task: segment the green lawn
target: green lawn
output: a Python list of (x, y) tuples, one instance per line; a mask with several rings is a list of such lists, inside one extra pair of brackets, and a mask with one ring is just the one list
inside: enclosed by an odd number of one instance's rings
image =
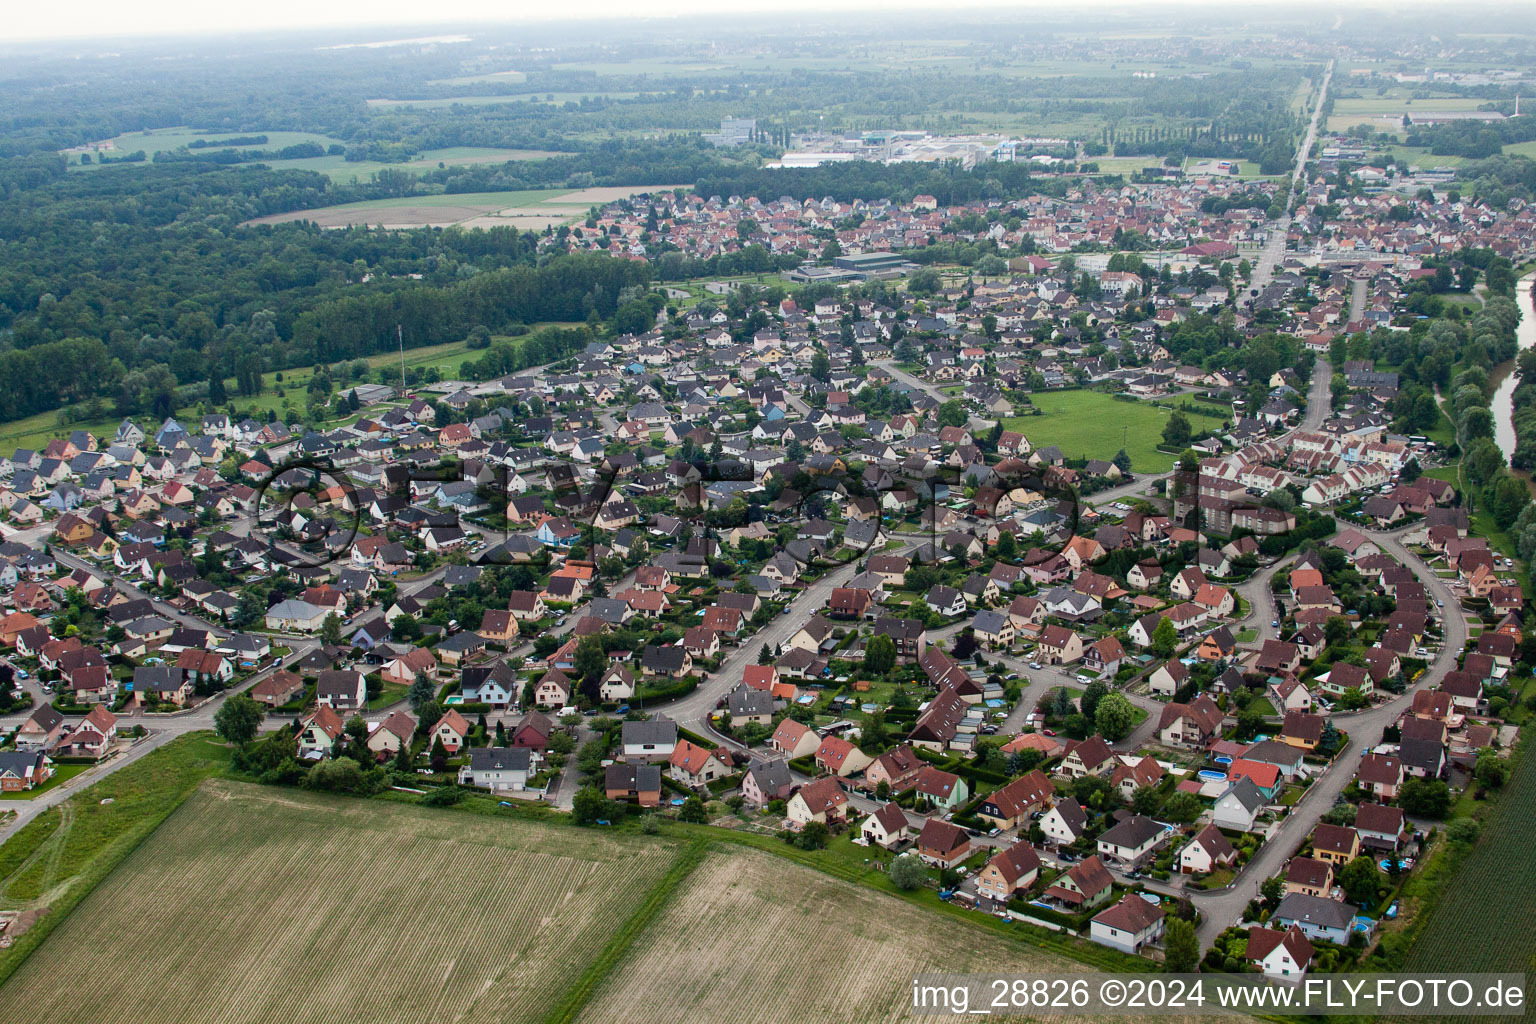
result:
[[(1003, 419), (1005, 429), (1022, 431), (1036, 448), (1055, 444), (1067, 458), (1112, 459), (1122, 447), (1128, 452), (1135, 473), (1165, 472), (1171, 468), (1176, 456), (1157, 451), (1170, 410), (1146, 401), (1121, 401), (1101, 392), (1080, 390), (1034, 393), (1029, 398), (1042, 415)], [(1196, 432), (1220, 427), (1225, 421), (1193, 411), (1186, 414)]]
[(371, 699), (366, 703), (369, 711), (381, 710), (404, 699), (409, 690), (409, 684), (389, 683), (384, 683), (378, 697)]

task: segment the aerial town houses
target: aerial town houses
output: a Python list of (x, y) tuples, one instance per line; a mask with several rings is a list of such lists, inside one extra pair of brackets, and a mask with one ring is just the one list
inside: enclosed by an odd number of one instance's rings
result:
[[(794, 838), (826, 832), (970, 873), (955, 893), (1006, 911), (1038, 898), (1092, 940), (1132, 953), (1161, 942), (1167, 914), (1136, 893), (1211, 884), (1242, 873), (1303, 789), (1331, 771), (1358, 773), (1352, 825), (1316, 821), (1284, 872), (1298, 886), (1255, 929), (1249, 957), (1265, 972), (1304, 972), (1314, 949), (1346, 939), (1367, 908), (1344, 903), (1310, 863), (1416, 851), (1400, 800), (1512, 745), (1486, 694), (1507, 682), (1523, 636), (1523, 592), (1468, 527), (1452, 486), (1402, 476), (1432, 446), (1392, 432), (1393, 373), (1346, 366), (1350, 405), (1316, 408), (1292, 367), (1256, 381), (1234, 360), (1196, 367), (1174, 359), (1164, 343), (1172, 325), (1208, 313), (1227, 316), (1239, 339), (1270, 323), (1326, 357), (1332, 338), (1394, 314), (1417, 266), (1401, 231), (1351, 231), (1360, 262), (1336, 261), (1370, 296), (1363, 317), (1350, 320), (1347, 289), (1285, 259), (1251, 311), (1237, 306), (1219, 268), (1257, 254), (1272, 227), (1258, 208), (1209, 212), (1244, 184), (1193, 179), (960, 206), (663, 195), (654, 201), (661, 227), (642, 243), (647, 204), (602, 209), (597, 232), (542, 242), (647, 259), (658, 241), (698, 259), (740, 250), (747, 238), (782, 256), (817, 250), (829, 230), (849, 258), (818, 282), (894, 279), (902, 252), (980, 235), (1035, 251), (978, 282), (944, 284), (921, 300), (898, 289), (770, 300), (688, 302), (642, 329), (603, 337), (551, 364), (488, 380), (438, 382), (405, 394), (368, 382), (368, 406), (319, 429), (227, 417), (121, 424), (110, 438), (82, 431), (4, 460), (1, 639), (38, 690), (0, 769), (7, 790), (47, 785), (55, 756), (104, 756), (128, 741), (120, 716), (202, 707), (239, 687), (297, 725), (294, 756), (319, 763), (347, 745), (359, 719), (368, 756), (517, 800), (552, 797), (583, 779), (610, 800), (658, 810), (734, 792)], [(1150, 470), (1031, 439), (1030, 393), (1086, 385), (1135, 401), (1187, 393), (1241, 403), (1157, 489)], [(1455, 649), (1424, 558), (1439, 558), (1492, 620), (1469, 654)], [(1169, 277), (1118, 270), (1075, 249), (1111, 244), (1118, 229), (1173, 253)], [(601, 780), (567, 760), (575, 722), (600, 709), (624, 720), (607, 739)], [(1388, 715), (1399, 738), (1341, 759), (1351, 724), (1333, 709)], [(1330, 509), (1350, 525), (1304, 548), (1273, 546)], [(1486, 229), (1449, 220), (1437, 199), (1414, 213), (1458, 238)], [(323, 487), (290, 463), (295, 456), (329, 459), (337, 477)], [(421, 684), (444, 701), (428, 718), (403, 710)], [(1418, 547), (1401, 555), (1379, 528), (1407, 524)], [(1498, 214), (1499, 230), (1523, 247), (1532, 225)]]

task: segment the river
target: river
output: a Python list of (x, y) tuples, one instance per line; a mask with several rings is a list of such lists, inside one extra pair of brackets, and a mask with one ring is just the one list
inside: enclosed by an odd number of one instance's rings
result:
[[(1516, 445), (1513, 415), (1512, 398), (1518, 379), (1511, 361), (1491, 400), (1495, 442), (1507, 459), (1513, 455)], [(1517, 330), (1518, 350), (1536, 347), (1536, 312), (1532, 305), (1532, 290), (1536, 272), (1521, 277), (1518, 281), (1516, 301), (1522, 315)]]

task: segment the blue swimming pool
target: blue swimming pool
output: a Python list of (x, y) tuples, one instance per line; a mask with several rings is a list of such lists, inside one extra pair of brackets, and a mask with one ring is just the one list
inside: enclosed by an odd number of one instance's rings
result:
[(1202, 769), (1197, 772), (1197, 775), (1201, 780), (1209, 782), (1226, 780), (1227, 776), (1225, 772), (1208, 769)]
[(1221, 765), (1230, 766), (1233, 760), (1231, 757), (1223, 755), (1213, 758), (1214, 762)]

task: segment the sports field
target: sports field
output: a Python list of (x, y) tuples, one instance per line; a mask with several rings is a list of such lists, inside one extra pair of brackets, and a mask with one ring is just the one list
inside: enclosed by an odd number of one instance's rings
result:
[[(1077, 390), (1032, 393), (1031, 402), (1042, 414), (1004, 419), (1005, 429), (1022, 431), (1034, 447), (1057, 445), (1066, 458), (1112, 459), (1123, 446), (1131, 458), (1133, 473), (1162, 472), (1172, 468), (1175, 456), (1157, 450), (1171, 410), (1148, 401), (1123, 401), (1097, 391)], [(1220, 426), (1225, 421), (1193, 411), (1186, 413), (1195, 433)], [(1178, 405), (1183, 398), (1166, 399)]]
[[(104, 1024), (356, 1020), (379, 1024), (427, 1021), (540, 1021), (666, 874), (680, 851), (673, 843), (624, 840), (525, 821), (474, 817), (374, 801), (351, 800), (214, 780), (187, 801), (58, 927), (0, 991), (9, 1024), (67, 1019)], [(90, 986), (58, 983), (90, 975)]]

